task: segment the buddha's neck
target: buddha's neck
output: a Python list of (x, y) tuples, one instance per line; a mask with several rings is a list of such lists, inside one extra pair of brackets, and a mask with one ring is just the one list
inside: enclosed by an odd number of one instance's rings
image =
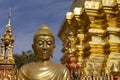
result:
[(46, 63), (50, 61), (50, 59), (38, 59), (37, 62), (41, 62)]

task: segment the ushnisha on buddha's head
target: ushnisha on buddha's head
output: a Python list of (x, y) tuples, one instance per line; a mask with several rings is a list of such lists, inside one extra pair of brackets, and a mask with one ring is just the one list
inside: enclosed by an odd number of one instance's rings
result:
[(38, 32), (35, 32), (33, 39), (33, 45), (32, 46), (35, 54), (38, 59), (39, 61), (39, 59), (44, 61), (45, 60), (49, 60), (51, 56), (52, 57), (53, 56), (53, 52), (55, 47), (55, 39), (53, 34), (50, 29), (47, 25), (41, 25), (37, 31)]

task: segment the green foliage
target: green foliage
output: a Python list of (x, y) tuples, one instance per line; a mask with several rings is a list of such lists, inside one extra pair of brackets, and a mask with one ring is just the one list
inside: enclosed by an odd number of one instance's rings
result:
[(17, 67), (18, 69), (23, 65), (29, 63), (33, 61), (37, 61), (36, 60), (34, 53), (33, 54), (32, 50), (29, 50), (25, 52), (25, 50), (24, 52), (23, 50), (21, 54), (13, 54), (14, 59)]

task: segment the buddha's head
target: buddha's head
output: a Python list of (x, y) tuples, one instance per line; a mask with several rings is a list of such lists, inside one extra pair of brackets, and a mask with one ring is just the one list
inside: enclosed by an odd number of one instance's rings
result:
[(53, 56), (53, 52), (55, 47), (55, 41), (53, 33), (51, 31), (47, 25), (41, 25), (37, 32), (34, 34), (33, 43), (32, 47), (33, 47), (34, 52), (37, 58), (43, 60), (49, 60), (51, 56), (52, 57)]

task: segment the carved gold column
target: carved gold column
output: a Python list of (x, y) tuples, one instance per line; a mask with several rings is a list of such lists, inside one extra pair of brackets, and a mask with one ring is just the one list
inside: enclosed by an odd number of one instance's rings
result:
[(87, 16), (84, 8), (80, 7), (75, 7), (74, 10), (75, 19), (76, 19), (78, 25), (77, 34), (76, 49), (77, 49), (76, 53), (78, 58), (78, 63), (82, 68), (82, 66), (84, 55), (88, 55), (89, 53), (89, 47), (88, 43), (89, 39), (89, 35), (87, 34), (89, 26), (89, 22), (90, 24), (89, 20), (88, 16)]
[(91, 36), (91, 41), (89, 43), (91, 49), (90, 50), (91, 53), (89, 57), (87, 58), (86, 63), (84, 70), (84, 74), (86, 75), (101, 76), (101, 72), (102, 73), (104, 69), (104, 65), (106, 61), (106, 57), (105, 53), (108, 53), (108, 43), (106, 39), (107, 35), (106, 27), (107, 27), (106, 21), (105, 14), (103, 10), (102, 3), (97, 1), (86, 1), (85, 3), (85, 7), (86, 11), (91, 23), (90, 22), (90, 27), (88, 31)]
[(69, 55), (69, 41), (67, 39), (66, 42), (64, 42), (62, 46), (63, 46), (63, 47), (61, 51), (63, 54), (63, 55), (60, 60), (61, 60), (61, 63), (64, 64), (67, 62), (67, 59)]
[(109, 74), (110, 70), (110, 66), (111, 67), (113, 63), (118, 63), (120, 60), (120, 34), (119, 36), (120, 30), (120, 26), (119, 17), (120, 13), (119, 8), (117, 4), (117, 1), (115, 0), (104, 0), (102, 1), (104, 8), (104, 10), (106, 14), (107, 18), (107, 23), (108, 25), (107, 30), (109, 33), (109, 37), (110, 51), (111, 51), (108, 58), (106, 65), (107, 65), (106, 69), (106, 73)]
[(58, 35), (60, 39), (61, 39), (63, 44), (62, 43), (63, 49), (62, 47), (61, 51), (63, 54), (63, 55), (60, 60), (61, 60), (62, 64), (65, 64), (69, 55), (68, 52), (68, 46), (69, 40), (68, 39), (68, 35), (70, 32), (70, 27), (69, 29), (68, 24), (66, 20), (65, 21), (63, 25), (62, 24), (61, 30), (60, 30)]
[(120, 11), (120, 0), (117, 0), (117, 3)]
[(75, 16), (73, 12), (67, 12), (66, 15), (66, 20), (68, 24), (68, 26), (70, 29), (70, 30), (74, 35), (75, 36), (76, 36), (78, 28), (78, 24), (76, 18), (75, 20)]
[(68, 44), (68, 50), (69, 56), (73, 56), (76, 55), (76, 45), (75, 47), (76, 41), (76, 37), (78, 28), (78, 24), (76, 18), (75, 20), (75, 16), (73, 12), (67, 12), (66, 14), (66, 18), (68, 25), (68, 26), (70, 29), (70, 31), (68, 35), (67, 34), (68, 41), (69, 39)]

